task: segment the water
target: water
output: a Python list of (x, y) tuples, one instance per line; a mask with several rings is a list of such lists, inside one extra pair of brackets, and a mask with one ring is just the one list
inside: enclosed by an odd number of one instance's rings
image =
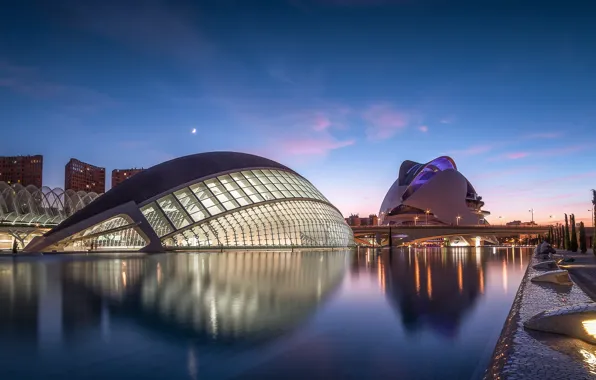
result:
[(99, 379), (140, 378), (145, 379), (294, 378), (387, 378), (414, 379), (481, 378), (528, 263), (528, 251), (517, 249), (472, 248), (438, 249), (381, 251), (236, 252), (115, 257), (111, 256), (48, 256), (41, 258), (0, 258), (0, 364), (2, 379)]

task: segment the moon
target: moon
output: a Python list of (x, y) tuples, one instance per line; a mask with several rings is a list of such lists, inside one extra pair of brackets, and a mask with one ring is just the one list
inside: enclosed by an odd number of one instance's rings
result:
[(196, 128), (193, 128), (191, 132), (192, 134), (196, 134)]

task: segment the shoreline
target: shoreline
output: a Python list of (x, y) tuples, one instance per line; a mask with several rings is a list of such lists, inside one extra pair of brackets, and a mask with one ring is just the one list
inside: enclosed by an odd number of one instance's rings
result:
[(582, 289), (573, 278), (574, 284), (568, 287), (530, 282), (532, 277), (545, 271), (538, 271), (531, 267), (544, 260), (532, 256), (525, 273), (488, 365), (483, 377), (485, 379), (557, 379), (565, 378), (582, 379), (592, 379), (596, 373), (596, 353), (595, 346), (577, 339), (561, 335), (527, 330), (523, 326), (523, 322), (539, 312), (555, 308), (593, 301)]

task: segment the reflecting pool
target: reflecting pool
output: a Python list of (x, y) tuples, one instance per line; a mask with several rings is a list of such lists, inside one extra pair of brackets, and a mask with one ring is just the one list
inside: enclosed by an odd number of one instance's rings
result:
[(265, 251), (206, 253), (173, 253), (157, 255), (72, 255), (20, 258), (0, 257), (0, 366), (3, 379), (67, 378), (72, 379), (140, 378), (144, 379), (317, 378), (386, 378), (415, 379), (480, 378), (483, 374), (528, 263), (530, 250), (497, 248), (437, 248), (380, 250), (275, 252)]

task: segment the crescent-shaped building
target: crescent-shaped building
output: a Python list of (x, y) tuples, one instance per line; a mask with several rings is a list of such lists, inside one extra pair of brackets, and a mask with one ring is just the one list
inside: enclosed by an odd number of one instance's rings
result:
[(353, 244), (353, 234), (340, 212), (306, 179), (284, 165), (259, 156), (234, 152), (208, 152), (182, 157), (159, 164), (126, 180), (68, 218), (43, 236), (34, 238), (25, 250), (31, 252), (100, 250), (137, 250), (147, 252), (157, 252), (169, 249), (300, 247), (345, 247)]
[(381, 223), (395, 225), (413, 225), (417, 224), (444, 225), (458, 224), (465, 225), (485, 223), (484, 218), (489, 212), (482, 210), (484, 203), (470, 182), (459, 172), (453, 159), (443, 155), (425, 164), (406, 160), (401, 164), (398, 178), (390, 188), (383, 201), (379, 213)]

